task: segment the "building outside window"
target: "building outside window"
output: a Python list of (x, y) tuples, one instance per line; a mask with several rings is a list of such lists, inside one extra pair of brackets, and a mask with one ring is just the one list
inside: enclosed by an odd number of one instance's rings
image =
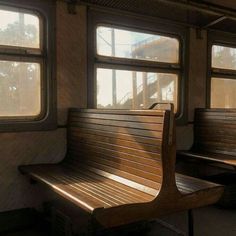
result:
[[(146, 66), (143, 71), (138, 68), (133, 70), (106, 68), (97, 68), (97, 108), (132, 109), (136, 109), (149, 108), (154, 102), (167, 103), (172, 102), (175, 106), (175, 111), (177, 111), (178, 103), (178, 73), (165, 73), (155, 72), (151, 70)], [(103, 56), (120, 59), (120, 60), (125, 59), (129, 60), (128, 63), (132, 63), (132, 60), (139, 61), (153, 62), (179, 65), (179, 43), (178, 39), (155, 34), (137, 32), (130, 30), (126, 30), (113, 27), (103, 26), (99, 26), (97, 29), (97, 56)]]
[(104, 13), (103, 11), (91, 9), (88, 16), (88, 107), (102, 109), (148, 109), (155, 103), (173, 103), (178, 124), (186, 122), (185, 90), (186, 72), (184, 68), (186, 60), (187, 41), (186, 43), (187, 33), (186, 28), (176, 25), (171, 25), (163, 20), (138, 19), (132, 16), (121, 16), (120, 14)]

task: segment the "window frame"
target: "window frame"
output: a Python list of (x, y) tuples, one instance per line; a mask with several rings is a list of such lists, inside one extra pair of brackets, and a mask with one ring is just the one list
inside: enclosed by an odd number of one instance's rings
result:
[(39, 49), (13, 46), (0, 46), (0, 60), (24, 62), (33, 62), (41, 64), (41, 72), (40, 79), (41, 85), (40, 89), (41, 103), (41, 113), (37, 116), (10, 116), (0, 117), (0, 132), (30, 131), (47, 130), (56, 129), (57, 125), (56, 109), (55, 72), (55, 50), (55, 3), (36, 0), (33, 2), (28, 0), (24, 0), (20, 3), (16, 0), (0, 0), (0, 5), (7, 10), (14, 10), (14, 9), (23, 13), (35, 15), (39, 18), (40, 30)]
[(207, 108), (211, 108), (211, 79), (214, 78), (220, 78), (236, 80), (236, 70), (216, 68), (212, 67), (212, 48), (214, 45), (228, 47), (236, 48), (236, 35), (229, 33), (221, 32), (212, 30), (208, 32), (208, 59), (207, 80), (207, 95), (206, 106)]
[[(96, 72), (97, 68), (106, 68), (111, 69), (111, 68), (136, 71), (170, 73), (178, 75), (178, 111), (176, 114), (176, 119), (181, 123), (186, 123), (186, 107), (185, 92), (186, 84), (185, 79), (187, 70), (184, 70), (184, 65), (186, 64), (187, 32), (185, 28), (180, 26), (167, 24), (166, 22), (153, 20), (138, 19), (131, 16), (122, 16), (118, 14), (112, 14), (107, 12), (104, 14), (105, 10), (91, 9), (88, 15), (88, 108), (96, 108)], [(120, 29), (143, 33), (149, 33), (174, 38), (179, 41), (179, 63), (172, 63), (149, 61), (138, 59), (120, 58), (98, 55), (96, 41), (97, 26), (113, 27)]]

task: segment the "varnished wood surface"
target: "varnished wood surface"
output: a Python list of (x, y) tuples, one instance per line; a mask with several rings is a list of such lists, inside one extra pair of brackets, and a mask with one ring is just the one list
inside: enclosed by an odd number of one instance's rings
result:
[(232, 109), (196, 109), (195, 113), (194, 130), (194, 143), (190, 151), (182, 151), (178, 152), (178, 155), (183, 156), (200, 159), (206, 160), (208, 161), (221, 163), (233, 166), (236, 166), (236, 110)]
[(195, 158), (205, 160), (211, 162), (215, 162), (224, 164), (236, 167), (236, 157), (231, 155), (219, 154), (210, 152), (206, 152), (188, 151), (178, 151), (178, 155), (181, 156), (183, 156), (191, 158)]
[(20, 166), (21, 172), (42, 183), (79, 207), (91, 213), (103, 226), (110, 227), (148, 218), (156, 217), (181, 210), (202, 206), (216, 202), (219, 198), (223, 190), (221, 186), (197, 179), (175, 173), (175, 130), (172, 111), (158, 110), (154, 111), (96, 110), (87, 110), (71, 109), (69, 119), (67, 156), (63, 162), (58, 164), (46, 165)]

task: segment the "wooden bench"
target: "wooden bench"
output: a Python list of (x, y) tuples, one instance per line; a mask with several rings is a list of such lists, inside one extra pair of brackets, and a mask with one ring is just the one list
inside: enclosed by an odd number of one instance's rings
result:
[(146, 219), (154, 218), (174, 212), (195, 208), (214, 203), (219, 199), (223, 191), (223, 187), (212, 183), (175, 173), (175, 129), (172, 111), (156, 110), (129, 111), (125, 110), (89, 110), (71, 109), (69, 113), (68, 130), (68, 148), (65, 160), (58, 164), (43, 164), (19, 167), (20, 171), (35, 180), (42, 183), (72, 203), (90, 213), (96, 221), (104, 227), (111, 227)]
[(194, 129), (194, 142), (191, 149), (188, 151), (178, 151), (178, 157), (184, 157), (191, 158), (224, 164), (232, 166), (236, 168), (236, 110), (230, 109), (207, 109), (199, 108), (195, 110)]

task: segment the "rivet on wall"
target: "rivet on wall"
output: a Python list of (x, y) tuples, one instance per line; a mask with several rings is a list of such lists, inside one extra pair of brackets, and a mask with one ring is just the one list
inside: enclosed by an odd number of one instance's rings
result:
[(203, 38), (203, 34), (201, 33), (203, 33), (202, 29), (198, 28), (196, 30), (196, 38), (200, 40), (204, 39)]
[(67, 9), (69, 14), (75, 14), (73, 15), (77, 14), (76, 7), (76, 6), (78, 2), (77, 0), (66, 0), (67, 4)]

